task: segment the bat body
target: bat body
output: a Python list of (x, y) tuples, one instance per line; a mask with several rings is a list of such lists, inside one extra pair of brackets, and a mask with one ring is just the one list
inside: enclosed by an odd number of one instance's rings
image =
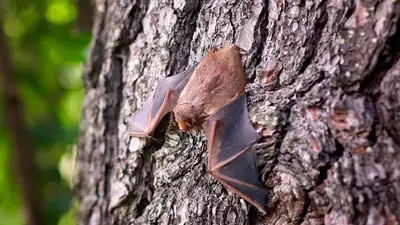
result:
[(210, 52), (198, 65), (192, 67), (185, 71), (174, 76), (165, 78), (160, 81), (154, 92), (141, 108), (128, 120), (128, 131), (132, 136), (141, 137), (151, 136), (161, 119), (169, 112), (173, 111), (176, 120), (180, 129), (184, 131), (203, 128), (207, 137), (209, 153), (208, 172), (225, 186), (259, 209), (264, 212), (266, 192), (259, 180), (257, 166), (256, 155), (252, 145), (257, 142), (260, 137), (249, 121), (245, 94), (244, 90), (246, 83), (246, 79), (238, 47), (234, 45), (227, 45), (219, 50)]
[(208, 55), (201, 61), (194, 71), (186, 86), (182, 91), (178, 100), (177, 105), (174, 109), (174, 114), (180, 129), (185, 130), (197, 129), (201, 127), (203, 123), (209, 116), (214, 114), (222, 107), (228, 104), (244, 93), (244, 89), (246, 85), (246, 80), (244, 70), (242, 66), (240, 54), (236, 45), (228, 45), (218, 51), (210, 51)]

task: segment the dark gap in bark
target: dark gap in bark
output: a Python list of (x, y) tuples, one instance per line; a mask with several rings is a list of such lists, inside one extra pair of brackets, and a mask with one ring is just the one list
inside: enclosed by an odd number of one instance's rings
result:
[[(116, 84), (114, 90), (112, 90), (116, 95), (116, 99), (113, 99), (112, 103), (115, 103), (116, 108), (112, 109), (108, 109), (109, 112), (107, 114), (113, 115), (113, 119), (116, 119), (117, 122), (119, 118), (120, 105), (122, 101), (122, 88), (123, 90), (122, 75), (123, 72), (122, 67), (122, 63), (123, 63), (121, 58), (114, 57), (113, 60), (113, 64), (114, 64), (112, 72), (112, 81), (109, 83)], [(117, 134), (118, 128), (117, 124), (113, 123), (114, 130)]]
[(332, 167), (335, 162), (336, 162), (343, 156), (345, 148), (344, 147), (339, 141), (335, 140), (335, 145), (336, 149), (333, 153), (327, 154), (329, 157), (329, 162), (328, 162), (322, 166), (321, 165), (318, 169), (320, 173), (319, 174), (318, 179), (315, 186), (317, 186), (321, 184), (326, 180), (328, 176), (328, 172)]
[(367, 138), (369, 141), (369, 145), (371, 146), (375, 145), (375, 142), (376, 144), (378, 138), (377, 131), (378, 128), (377, 127), (379, 123), (379, 120), (378, 115), (375, 114), (374, 117), (374, 122), (372, 126), (371, 125), (371, 130), (367, 137)]
[(137, 214), (138, 215), (134, 218), (137, 218), (143, 215), (144, 212), (146, 207), (147, 207), (148, 204), (149, 206), (150, 201), (146, 198), (141, 198), (140, 202), (139, 203), (136, 208)]
[[(83, 78), (83, 82), (85, 93), (86, 94), (89, 89), (93, 89), (97, 88), (98, 82), (98, 78), (100, 74), (102, 68), (102, 64), (104, 60), (104, 53), (105, 47), (104, 42), (106, 41), (102, 39), (106, 38), (101, 34), (105, 34), (105, 21), (104, 21), (106, 17), (98, 14), (105, 14), (98, 11), (95, 5), (94, 9), (95, 13), (94, 21), (96, 18), (100, 18), (98, 23), (94, 22), (94, 26), (92, 30), (93, 31), (92, 38), (93, 39), (91, 43), (90, 50), (91, 54), (89, 55), (84, 67)], [(107, 12), (108, 4), (107, 0), (104, 3), (104, 12)]]
[(254, 207), (250, 207), (249, 209), (248, 218), (249, 224), (255, 224), (257, 222), (262, 222), (258, 216), (257, 209)]
[[(345, 29), (344, 27), (345, 21), (346, 21), (355, 13), (356, 9), (356, 1), (351, 1), (347, 2), (348, 5), (347, 6), (349, 7), (346, 13), (345, 14), (343, 19), (341, 20), (342, 24), (337, 24), (339, 25), (338, 28)], [(338, 30), (337, 32), (339, 33), (340, 31)]]
[(127, 15), (126, 22), (125, 22), (120, 34), (119, 40), (117, 42), (122, 46), (129, 46), (136, 39), (137, 35), (143, 31), (143, 28), (142, 21), (146, 13), (148, 8), (149, 2), (145, 0), (143, 0), (133, 5), (131, 9)]
[(311, 201), (309, 197), (308, 198), (308, 194), (306, 191), (304, 202), (305, 202), (303, 210), (301, 214), (300, 215), (300, 219), (298, 223), (298, 224), (302, 224), (306, 221), (305, 219), (309, 210), (309, 208), (311, 205)]
[(263, 222), (267, 219), (264, 218), (268, 215), (266, 214), (258, 213), (257, 209), (254, 207), (252, 207), (249, 211), (248, 217), (249, 225), (270, 225)]
[[(110, 188), (108, 188), (112, 185), (110, 185), (110, 181), (108, 178), (107, 181), (104, 181), (104, 187), (103, 192), (105, 193), (105, 197), (102, 199), (104, 200), (106, 204), (102, 204), (101, 206), (105, 213), (101, 213), (100, 217), (100, 221), (109, 221), (111, 218), (111, 213), (108, 213), (108, 209), (110, 200), (109, 194)], [(110, 177), (110, 176), (112, 173), (113, 167), (111, 163), (107, 162), (105, 163), (104, 176), (105, 177)], [(109, 158), (110, 160), (112, 159), (110, 158)], [(109, 151), (110, 152), (113, 150)], [(111, 154), (112, 156), (112, 153)]]
[(279, 117), (280, 123), (280, 129), (278, 130), (279, 134), (276, 140), (275, 145), (275, 149), (279, 150), (283, 142), (283, 140), (289, 130), (290, 126), (290, 124), (289, 119), (291, 114), (291, 110), (292, 106), (296, 103), (293, 101), (292, 101), (288, 103), (288, 105), (282, 111), (280, 114), (280, 119)]
[(308, 86), (306, 89), (300, 90), (296, 92), (296, 96), (297, 94), (300, 98), (304, 97), (307, 92), (312, 89), (313, 86), (314, 88), (314, 85), (319, 83), (323, 81), (325, 78), (325, 73), (323, 71), (319, 71), (318, 73), (319, 75), (317, 79), (309, 85)]
[(99, 40), (94, 39), (92, 42), (92, 47), (93, 49), (91, 51), (92, 53), (87, 61), (84, 68), (83, 77), (84, 83), (83, 81), (85, 93), (86, 94), (89, 89), (96, 89), (98, 84), (98, 80), (102, 67), (102, 63), (104, 60), (104, 48), (105, 50), (103, 43)]
[(330, 155), (330, 156), (334, 161), (335, 162), (339, 160), (343, 155), (345, 150), (344, 146), (337, 140), (335, 140), (335, 143), (336, 151), (335, 151), (331, 154)]
[[(227, 188), (221, 185), (221, 184), (217, 184), (220, 185), (224, 188), (221, 189), (222, 195), (228, 195), (229, 194)], [(238, 198), (240, 198), (239, 196)]]
[(232, 43), (235, 43), (236, 41), (236, 30), (234, 25), (232, 21), (232, 11), (230, 8), (229, 13), (229, 21), (232, 28), (232, 33), (233, 31), (232, 38)]
[[(261, 11), (260, 15), (263, 15), (261, 19), (259, 21), (255, 26), (257, 31), (258, 32), (254, 35), (256, 39), (259, 38), (261, 39), (254, 41), (254, 43), (252, 47), (253, 49), (255, 45), (256, 51), (254, 55), (256, 57), (247, 59), (252, 63), (249, 63), (248, 67), (255, 67), (260, 64), (262, 57), (262, 53), (264, 49), (266, 42), (268, 30), (264, 28), (268, 26), (269, 21), (268, 20), (268, 1), (266, 1), (264, 6)], [(255, 75), (256, 70), (255, 69), (253, 73), (250, 77), (250, 79), (248, 79), (248, 83), (254, 83), (255, 77), (256, 79), (256, 73)]]
[[(192, 8), (187, 10), (188, 15), (182, 15), (181, 11), (174, 9), (174, 13), (180, 21), (181, 19), (182, 22), (174, 28), (180, 31), (174, 31), (178, 36), (173, 38), (172, 40), (183, 40), (183, 43), (178, 43), (172, 42), (172, 44), (169, 44), (169, 52), (171, 57), (166, 66), (166, 71), (170, 71), (167, 75), (173, 75), (183, 71), (186, 69), (183, 65), (189, 66), (188, 65), (190, 53), (190, 47), (193, 37), (193, 35), (196, 29), (196, 22), (201, 9), (199, 2), (195, 2)], [(188, 31), (186, 32), (181, 31), (180, 27), (186, 28), (187, 26)], [(190, 38), (179, 37), (181, 36), (190, 37)]]
[(375, 103), (379, 97), (379, 93), (373, 93), (374, 90), (379, 88), (381, 81), (386, 74), (395, 64), (398, 57), (400, 50), (400, 23), (398, 20), (396, 25), (394, 25), (393, 30), (394, 34), (388, 38), (383, 49), (378, 57), (377, 62), (374, 68), (370, 73), (366, 75), (365, 79), (361, 82), (360, 87), (360, 92), (368, 94), (372, 97)]
[(335, 140), (335, 144), (336, 150), (332, 153), (326, 155), (329, 157), (329, 161), (324, 164), (324, 165), (319, 167), (318, 169), (320, 173), (317, 181), (315, 186), (317, 186), (323, 183), (326, 179), (328, 175), (328, 171), (332, 168), (333, 164), (336, 162), (343, 156), (345, 148), (344, 147), (339, 141)]
[(319, 168), (318, 167), (319, 173), (319, 174), (316, 186), (317, 186), (323, 182), (327, 177), (328, 171), (331, 167), (332, 166), (329, 162), (327, 163)]
[[(119, 120), (120, 105), (122, 101), (122, 59), (113, 56), (110, 74), (105, 76), (105, 93), (106, 107), (104, 115), (105, 127), (105, 131), (104, 131), (106, 138), (105, 137), (104, 173), (104, 177), (110, 177), (111, 174), (113, 174), (113, 165), (112, 161), (114, 154), (118, 148), (118, 124), (114, 122)], [(102, 205), (104, 212), (108, 212), (110, 197), (109, 195), (110, 179), (104, 181), (102, 193), (104, 194)], [(101, 221), (105, 220), (109, 222), (111, 214), (105, 213), (101, 213)]]
[(307, 40), (305, 45), (308, 46), (307, 52), (304, 54), (306, 55), (298, 74), (302, 74), (307, 68), (315, 58), (316, 55), (318, 51), (317, 50), (320, 40), (321, 40), (323, 31), (328, 21), (328, 15), (326, 9), (326, 3), (323, 3), (322, 7), (321, 5), (321, 11), (322, 9), (323, 13), (315, 25), (312, 33), (313, 35)]

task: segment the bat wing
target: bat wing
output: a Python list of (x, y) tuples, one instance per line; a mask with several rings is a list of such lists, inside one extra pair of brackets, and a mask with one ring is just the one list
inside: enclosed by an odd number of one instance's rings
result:
[(161, 120), (167, 113), (172, 111), (175, 106), (180, 93), (187, 83), (194, 70), (196, 65), (191, 67), (185, 71), (177, 74), (173, 76), (167, 77), (160, 80), (155, 90), (145, 102), (140, 109), (131, 116), (128, 120), (128, 125), (127, 132), (132, 136), (141, 137), (145, 137), (152, 136), (155, 129)]
[(266, 191), (259, 180), (257, 167), (256, 154), (252, 146), (260, 137), (249, 121), (245, 93), (236, 100), (230, 104), (225, 106), (212, 116), (202, 125), (207, 137), (209, 152), (208, 169), (209, 173), (229, 189), (237, 194), (263, 212), (265, 212), (264, 208), (266, 195)]

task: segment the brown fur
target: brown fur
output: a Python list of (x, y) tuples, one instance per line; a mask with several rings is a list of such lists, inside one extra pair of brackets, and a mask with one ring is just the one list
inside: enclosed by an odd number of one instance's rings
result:
[(215, 113), (225, 105), (230, 103), (243, 93), (246, 83), (246, 79), (240, 56), (239, 49), (236, 45), (231, 44), (223, 47), (220, 50), (212, 51), (202, 60), (195, 70), (188, 83), (182, 91), (178, 99), (174, 112), (175, 118), (181, 130), (187, 130), (200, 128), (203, 123), (207, 118)]

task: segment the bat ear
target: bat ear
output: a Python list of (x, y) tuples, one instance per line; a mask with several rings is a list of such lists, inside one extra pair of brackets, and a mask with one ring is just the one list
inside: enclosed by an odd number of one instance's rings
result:
[(247, 51), (243, 48), (237, 45), (235, 45), (237, 48), (240, 54), (243, 55), (247, 53)]
[(217, 50), (215, 49), (217, 48), (209, 48), (208, 51), (208, 55), (214, 54)]

